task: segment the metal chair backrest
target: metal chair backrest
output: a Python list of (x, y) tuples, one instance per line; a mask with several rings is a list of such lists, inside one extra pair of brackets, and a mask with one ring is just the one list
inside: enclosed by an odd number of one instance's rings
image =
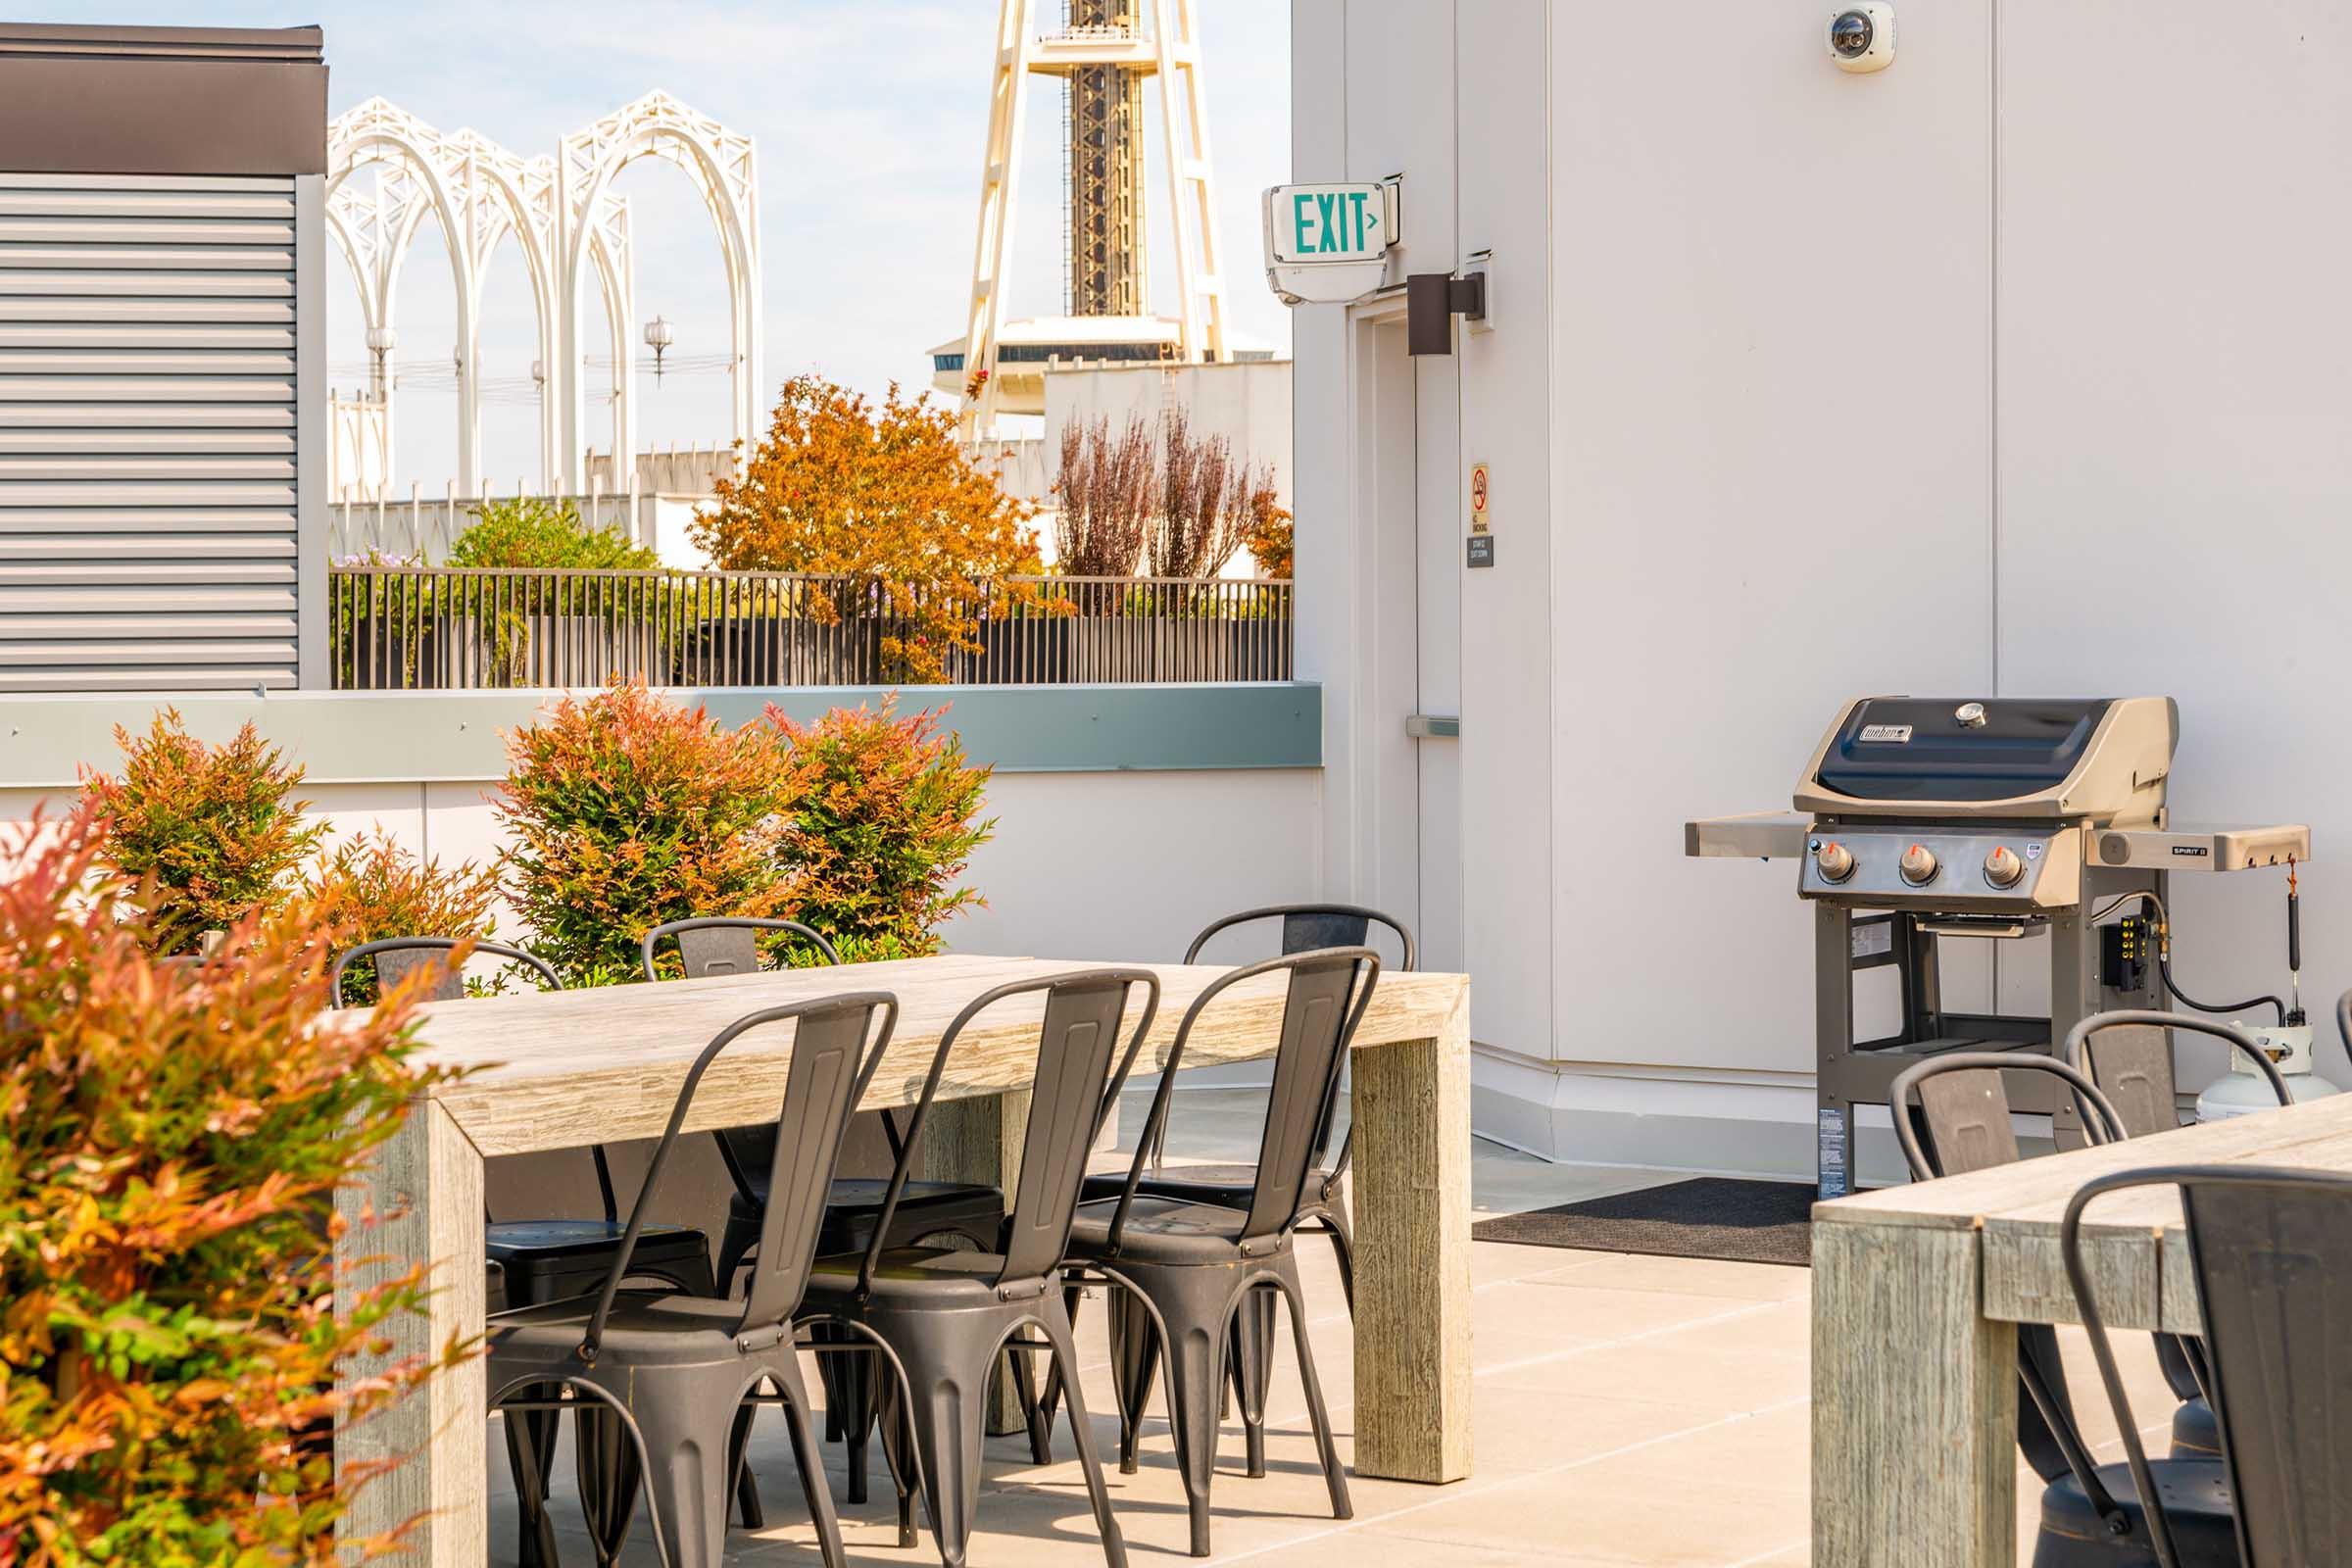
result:
[[(1019, 1171), (1007, 1200), (1003, 1260), (995, 1285), (1000, 1293), (1043, 1291), (1065, 1253), (1088, 1152), (1145, 1042), (1158, 1010), (1159, 982), (1153, 971), (1136, 968), (1098, 968), (1010, 983), (992, 989), (962, 1008), (941, 1037), (904, 1138), (860, 1271), (858, 1292), (869, 1293), (900, 1200), (922, 1147), (923, 1133), (951, 1055), (965, 1031), (983, 1014), (1011, 999), (1043, 993), (1046, 999)], [(1145, 1006), (1125, 1052), (1113, 1062), (1134, 987), (1146, 989)]]
[(786, 919), (711, 916), (675, 920), (659, 925), (645, 935), (640, 948), (643, 966), (647, 980), (662, 979), (657, 968), (658, 950), (664, 937), (675, 941), (685, 978), (753, 973), (762, 969), (758, 941), (763, 933), (784, 932), (811, 945), (828, 966), (841, 963), (839, 953), (822, 933), (804, 923)]
[(1287, 975), (1283, 1013), (1251, 1203), (1242, 1233), (1245, 1251), (1293, 1228), (1307, 1198), (1306, 1179), (1328, 1125), (1348, 1048), (1377, 983), (1381, 961), (1370, 949), (1354, 946), (1291, 955), (1235, 969), (1209, 983), (1189, 1007), (1161, 1066), (1161, 1077), (1110, 1228), (1109, 1244), (1115, 1252), (1134, 1198), (1170, 1112), (1176, 1074), (1194, 1032), (1212, 1004), (1234, 987), (1274, 972)]
[[(664, 937), (675, 939), (686, 979), (760, 971), (758, 936), (766, 931), (786, 931), (812, 944), (826, 965), (839, 964), (839, 954), (822, 934), (799, 921), (720, 916), (681, 919), (657, 926), (642, 939), (641, 954), (645, 978), (657, 982), (663, 978), (658, 967), (658, 950)], [(763, 1123), (756, 1126), (716, 1129), (713, 1136), (730, 1179), (745, 1201), (757, 1204), (761, 1194), (755, 1173), (768, 1170), (777, 1152), (775, 1126)], [(896, 1134), (885, 1116), (896, 1153)]]
[[(2179, 1189), (2202, 1315), (2214, 1408), (2234, 1510), (2240, 1561), (2248, 1568), (2288, 1568), (2352, 1561), (2352, 1497), (2339, 1483), (2352, 1451), (2352, 1365), (2341, 1349), (2352, 1336), (2352, 1178), (2334, 1173), (2262, 1167), (2181, 1166), (2114, 1173), (2086, 1183), (2071, 1200), (2061, 1227), (2062, 1255), (2108, 1398), (2118, 1420), (2135, 1489), (2143, 1499), (2158, 1495), (2083, 1256), (2081, 1231), (2084, 1210), (2099, 1197), (2143, 1186), (2171, 1186)], [(2147, 1509), (2151, 1541), (2162, 1568), (2180, 1568), (2181, 1558), (2168, 1519), (2153, 1504)]]
[(2281, 1106), (2291, 1102), (2290, 1093), (2274, 1061), (2248, 1033), (2230, 1022), (2147, 1009), (2116, 1009), (2085, 1016), (2070, 1030), (2063, 1045), (2065, 1058), (2087, 1072), (2123, 1117), (2127, 1136), (2136, 1137), (2180, 1127), (2173, 1054), (2166, 1029), (2181, 1029), (2222, 1039), (2265, 1075)]
[[(1371, 946), (1372, 926), (1379, 925), (1394, 935), (1400, 949), (1399, 972), (1414, 972), (1417, 967), (1417, 945), (1409, 928), (1399, 918), (1364, 906), (1309, 903), (1266, 906), (1225, 916), (1205, 927), (1189, 946), (1184, 962), (1193, 964), (1212, 939), (1235, 927), (1267, 919), (1281, 919), (1281, 955), (1288, 956), (1329, 948)], [(1348, 1171), (1351, 1157), (1352, 1122), (1330, 1165), (1333, 1182)], [(1316, 1152), (1319, 1157), (1328, 1141), (1328, 1127), (1318, 1130)]]
[(1281, 956), (1338, 947), (1369, 947), (1372, 925), (1383, 926), (1395, 936), (1401, 950), (1400, 972), (1411, 972), (1417, 967), (1417, 948), (1411, 932), (1399, 919), (1368, 906), (1341, 904), (1309, 903), (1263, 906), (1227, 915), (1205, 926), (1188, 947), (1184, 961), (1193, 964), (1212, 940), (1232, 928), (1263, 920), (1281, 920)]
[[(1950, 1053), (1928, 1058), (1899, 1074), (1888, 1092), (1894, 1128), (1907, 1164), (1915, 1180), (1929, 1180), (2015, 1162), (2021, 1157), (2011, 1121), (2010, 1103), (2001, 1075), (2007, 1071), (2038, 1071), (2060, 1079), (2076, 1099), (2089, 1143), (2104, 1144), (2126, 1137), (2122, 1115), (2085, 1074), (2067, 1062), (2035, 1054), (2004, 1053)], [(1924, 1146), (1909, 1106), (1916, 1096), (1929, 1139)]]
[[(348, 971), (362, 961), (373, 960), (378, 998), (421, 967), (438, 966), (440, 971), (428, 996), (435, 1001), (458, 1000), (465, 996), (465, 979), (462, 969), (447, 962), (449, 954), (461, 945), (461, 939), (432, 936), (403, 936), (360, 944), (337, 957), (332, 973), (334, 1005), (342, 1006), (343, 981)], [(563, 990), (561, 979), (546, 961), (521, 949), (484, 940), (464, 941), (471, 957), (497, 958), (530, 969), (546, 989)]]
[(898, 1018), (898, 1001), (890, 992), (859, 992), (762, 1009), (732, 1022), (708, 1045), (689, 1069), (632, 1212), (583, 1344), (583, 1356), (592, 1361), (639, 1237), (648, 1220), (662, 1177), (707, 1069), (730, 1045), (751, 1031), (792, 1021), (794, 1037), (773, 1136), (773, 1151), (757, 1253), (736, 1337), (790, 1334), (790, 1317), (805, 1294), (842, 1139), (854, 1106), (882, 1059)]

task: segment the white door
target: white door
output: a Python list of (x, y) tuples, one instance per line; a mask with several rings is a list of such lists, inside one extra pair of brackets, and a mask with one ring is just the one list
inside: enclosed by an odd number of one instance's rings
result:
[(1416, 932), (1424, 967), (1464, 970), (1460, 790), (1460, 549), (1457, 370), (1451, 357), (1409, 357), (1401, 315), (1386, 314), (1359, 319), (1355, 326), (1356, 401), (1354, 468), (1363, 540), (1359, 658), (1366, 680), (1355, 755), (1361, 772), (1363, 844), (1354, 898), (1401, 917)]

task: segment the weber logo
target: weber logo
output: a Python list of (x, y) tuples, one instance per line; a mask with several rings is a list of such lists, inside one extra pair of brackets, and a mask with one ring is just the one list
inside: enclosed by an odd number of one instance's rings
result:
[(1858, 739), (1863, 742), (1891, 743), (1907, 743), (1912, 739), (1914, 726), (1908, 724), (1869, 724), (1862, 727)]
[(2205, 858), (2209, 856), (2209, 848), (2201, 845), (2176, 845), (2171, 847), (2171, 854), (2176, 857), (2188, 858)]

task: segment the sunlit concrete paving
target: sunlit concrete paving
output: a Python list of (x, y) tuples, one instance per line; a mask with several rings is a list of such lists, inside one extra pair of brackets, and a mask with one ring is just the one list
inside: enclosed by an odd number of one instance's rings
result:
[[(1748, 1568), (1808, 1562), (1808, 1271), (1796, 1268), (1482, 1244), (1475, 1247), (1476, 1476), (1443, 1489), (1350, 1477), (1355, 1518), (1331, 1520), (1286, 1335), (1269, 1414), (1269, 1476), (1245, 1478), (1239, 1424), (1227, 1423), (1215, 1490), (1214, 1562), (1260, 1562), (1292, 1568), (1446, 1568), (1508, 1564)], [(993, 1439), (970, 1559), (975, 1568), (1102, 1563), (1066, 1427), (1059, 1427), (1054, 1465), (1034, 1466), (1023, 1439)], [(1107, 1476), (1133, 1559), (1188, 1561), (1186, 1512), (1163, 1411), (1153, 1402), (1137, 1476)], [(1475, 1165), (1475, 1200), (1482, 1214), (1539, 1207), (1675, 1179), (1659, 1172), (1551, 1165), (1482, 1143)], [(780, 1417), (761, 1417), (753, 1446), (771, 1528), (730, 1536), (730, 1564), (816, 1561)], [(1327, 1243), (1300, 1241), (1314, 1345), (1344, 1455), (1350, 1451), (1350, 1329)], [(939, 1560), (927, 1532), (912, 1551), (899, 1549), (886, 1481), (868, 1505), (841, 1510), (852, 1562), (906, 1568)], [(1100, 1303), (1090, 1303), (1079, 1333), (1098, 1443), (1107, 1456), (1115, 1435)], [(2106, 1458), (2121, 1455), (2085, 1346), (2068, 1330), (2069, 1368), (2086, 1436)], [(2159, 1452), (2171, 1408), (2141, 1336), (2127, 1363)], [(514, 1504), (501, 1443), (493, 1440), (493, 1560), (514, 1561)], [(579, 1523), (567, 1451), (559, 1459), (557, 1507), (566, 1563), (594, 1561)], [(2020, 1468), (2020, 1523), (2028, 1558), (2039, 1482)], [(659, 1562), (641, 1526), (623, 1559), (632, 1568)], [(839, 1446), (827, 1448), (837, 1499), (846, 1486)], [(1202, 1150), (1180, 1130), (1172, 1147), (1231, 1158), (1232, 1150)]]

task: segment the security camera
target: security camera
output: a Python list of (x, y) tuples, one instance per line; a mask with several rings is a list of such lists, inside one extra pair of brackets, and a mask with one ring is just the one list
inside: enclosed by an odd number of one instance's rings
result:
[(1894, 60), (1895, 28), (1892, 6), (1878, 0), (1868, 0), (1838, 12), (1830, 22), (1827, 34), (1828, 51), (1838, 68), (1849, 73), (1870, 73), (1885, 69)]

